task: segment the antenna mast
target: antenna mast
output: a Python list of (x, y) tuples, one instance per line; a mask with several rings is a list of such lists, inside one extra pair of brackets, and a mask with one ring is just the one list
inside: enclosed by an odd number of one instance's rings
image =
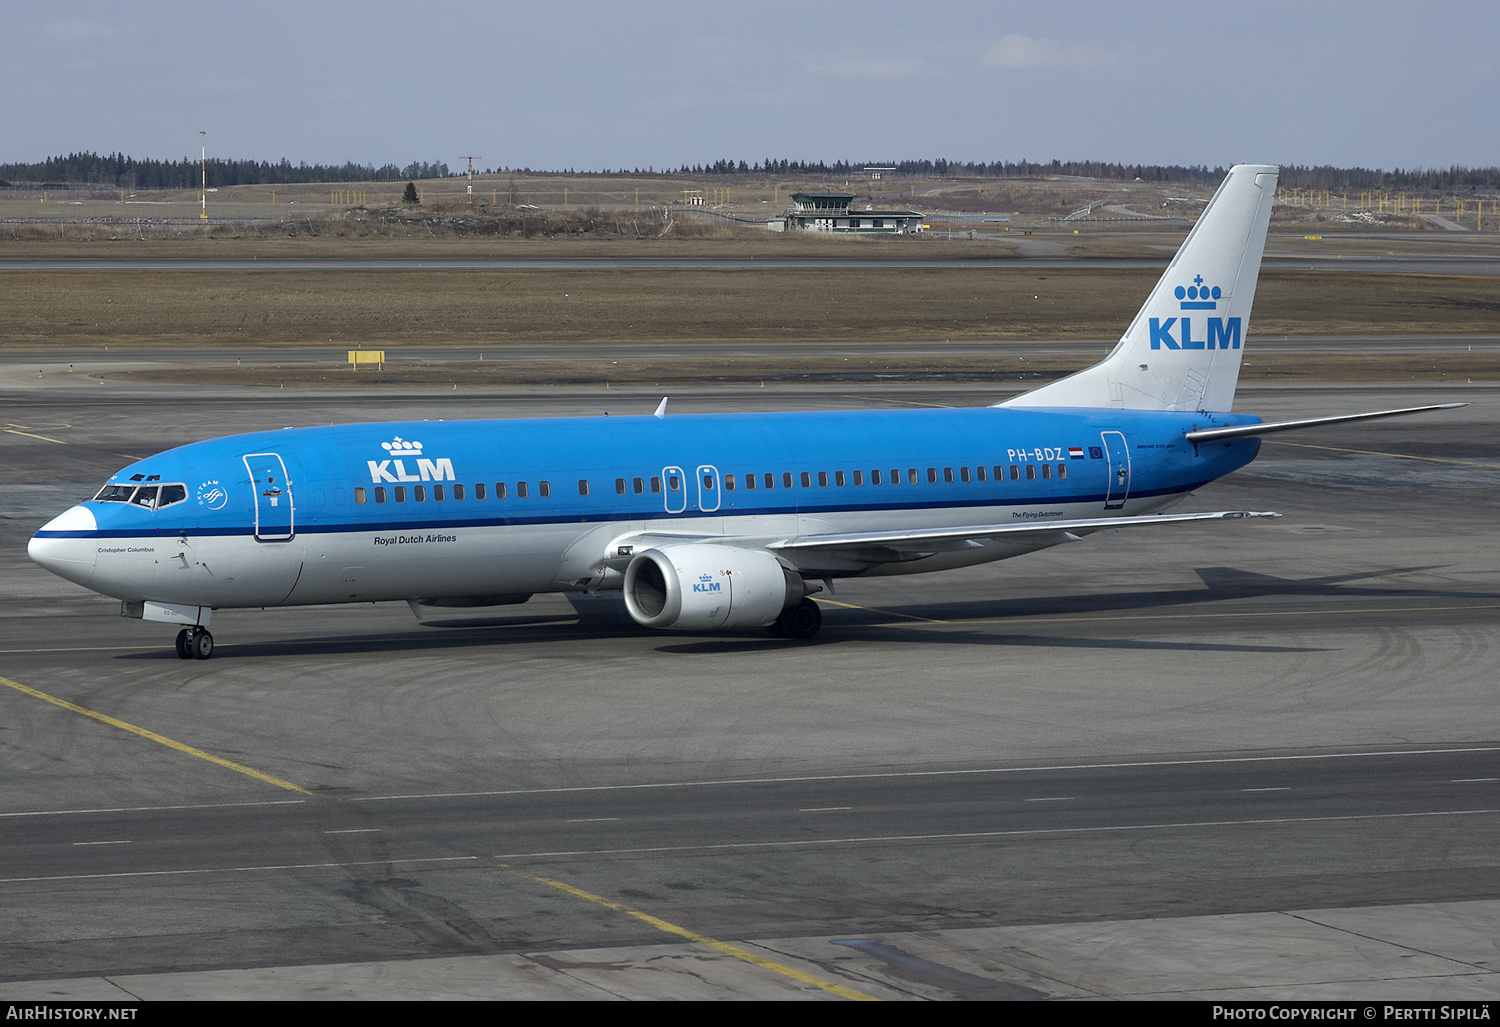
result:
[(206, 131), (200, 131), (200, 141), (202, 149), (201, 160), (202, 160), (201, 169), (200, 203), (200, 219), (207, 220), (206, 207)]
[(473, 162), (476, 159), (482, 159), (481, 155), (465, 155), (468, 162), (467, 202), (471, 207), (473, 204), (473, 173), (474, 175)]

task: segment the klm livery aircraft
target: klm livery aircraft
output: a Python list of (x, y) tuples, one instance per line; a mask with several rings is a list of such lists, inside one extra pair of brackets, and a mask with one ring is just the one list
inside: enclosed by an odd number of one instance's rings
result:
[(114, 475), (95, 497), (49, 521), (29, 542), (30, 557), (53, 573), (122, 602), (122, 615), (182, 626), (176, 646), (183, 659), (211, 656), (210, 615), (214, 609), (404, 600), (413, 606), (472, 607), (522, 602), (537, 592), (622, 590), (630, 616), (645, 627), (714, 631), (766, 626), (804, 640), (820, 630), (821, 610), (808, 596), (839, 577), (908, 574), (962, 567), (1018, 556), (1106, 529), (1278, 516), (1261, 512), (1164, 513), (1193, 490), (1248, 464), (1267, 432), (1434, 409), (1426, 407), (1274, 423), (1230, 413), (1278, 174), (1275, 166), (1235, 166), (1121, 340), (1104, 362), (993, 408), (950, 410), (667, 415), (665, 399), (654, 416), (365, 424), (270, 431), (195, 443), (134, 463)]

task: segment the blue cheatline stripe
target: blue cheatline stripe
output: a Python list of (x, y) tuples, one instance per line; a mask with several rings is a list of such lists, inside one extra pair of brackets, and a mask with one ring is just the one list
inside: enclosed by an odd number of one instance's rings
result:
[[(1004, 506), (1068, 505), (1106, 502), (1104, 494), (1093, 493), (1080, 495), (1005, 497), (943, 502), (801, 505), (793, 507), (761, 507), (703, 512), (692, 510), (674, 514), (663, 511), (607, 511), (590, 515), (547, 514), (530, 517), (488, 517), (464, 519), (435, 519), (386, 522), (371, 521), (322, 523), (312, 520), (296, 525), (296, 534), (330, 534), (545, 525), (574, 525), (632, 521), (671, 521), (700, 517), (718, 517), (732, 520), (739, 517), (785, 515), (813, 515), (833, 513), (864, 513), (927, 510), (933, 511)], [(36, 531), (37, 538), (87, 538), (100, 539), (151, 538), (166, 540), (181, 537), (226, 537), (254, 535), (253, 523), (204, 529), (164, 528), (151, 531), (136, 529), (109, 529), (90, 531)], [(1130, 499), (1144, 499), (1190, 492), (1208, 483), (1198, 482), (1173, 487), (1132, 491)]]

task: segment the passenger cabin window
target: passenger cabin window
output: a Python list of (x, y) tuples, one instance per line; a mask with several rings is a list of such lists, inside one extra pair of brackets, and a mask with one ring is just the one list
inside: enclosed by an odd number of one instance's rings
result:
[(1018, 465), (1010, 465), (1010, 479), (1014, 481), (1020, 480), (1020, 473)]
[(616, 479), (615, 484), (615, 490), (618, 495), (625, 495), (627, 492), (627, 483), (625, 478), (621, 477)]
[(725, 491), (734, 491), (736, 486), (735, 481), (735, 476), (732, 474), (726, 474), (724, 477), (724, 487)]
[[(877, 486), (882, 484), (882, 474), (880, 470), (876, 469), (872, 469), (871, 474), (871, 484)], [(858, 484), (858, 472), (856, 472), (856, 484)]]
[(486, 499), (486, 483), (476, 483), (475, 488), (475, 494), (476, 500), (481, 501)]
[(960, 480), (964, 483), (969, 483), (971, 479), (970, 469), (966, 466), (959, 469)]
[(377, 504), (385, 504), (387, 497), (386, 489), (382, 486), (377, 486), (374, 490), (374, 497)]
[(912, 484), (919, 484), (919, 473), (917, 468), (908, 468), (908, 481)]
[(498, 481), (495, 485), (495, 498), (498, 500), (503, 500), (507, 498), (508, 494), (508, 490), (507, 483)]
[(1026, 475), (1028, 480), (1036, 480), (1036, 466), (1028, 464), (1026, 467)]
[(404, 503), (406, 500), (406, 488), (403, 486), (395, 486), (393, 490), (395, 503)]
[(367, 502), (367, 496), (366, 489), (361, 486), (355, 486), (354, 492), (356, 505), (365, 505)]
[(453, 498), (457, 501), (463, 501), (465, 498), (465, 488), (463, 484), (459, 483), (455, 483), (453, 487)]
[(828, 483), (828, 474), (824, 471), (820, 471), (818, 474), (818, 479), (819, 487), (827, 487)]
[(752, 490), (756, 489), (756, 477), (753, 472), (745, 475), (745, 484), (747, 489)]
[(1041, 464), (1041, 470), (1043, 479), (1050, 480), (1051, 478), (1051, 464)]
[(516, 482), (516, 491), (517, 497), (523, 499), (528, 497), (529, 490), (528, 483), (524, 481)]
[(943, 473), (944, 482), (950, 484), (954, 482), (954, 473), (952, 467), (945, 467)]
[(1066, 464), (1059, 464), (1057, 469), (1058, 471), (1058, 479), (1066, 479), (1068, 475), (1068, 469)]
[(803, 488), (811, 488), (811, 480), (810, 473), (805, 471), (801, 473), (801, 484)]
[(793, 487), (793, 476), (792, 472), (783, 472), (782, 477), (783, 487), (789, 489)]
[(834, 479), (836, 487), (845, 487), (846, 483), (846, 479), (845, 472), (841, 471), (836, 471), (834, 474)]
[(426, 486), (418, 485), (413, 487), (413, 496), (415, 502), (426, 502)]
[(579, 496), (589, 496), (589, 482), (585, 479), (579, 479), (578, 484)]
[(544, 480), (544, 481), (539, 482), (539, 496), (542, 498), (550, 498), (550, 482)]
[(662, 479), (658, 476), (652, 476), (650, 480), (652, 494), (660, 494), (662, 491)]
[(642, 494), (644, 491), (644, 487), (643, 478), (639, 477), (634, 477), (632, 483), (633, 492), (636, 494)]
[(434, 501), (441, 502), (445, 501), (446, 495), (445, 486), (441, 484), (435, 484), (433, 487), (433, 495)]

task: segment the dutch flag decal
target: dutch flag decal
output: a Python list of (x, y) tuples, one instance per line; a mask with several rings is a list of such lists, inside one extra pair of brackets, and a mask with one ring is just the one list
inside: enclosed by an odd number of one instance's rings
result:
[(1069, 448), (1069, 459), (1080, 460), (1084, 458), (1085, 454), (1083, 448), (1074, 446)]

